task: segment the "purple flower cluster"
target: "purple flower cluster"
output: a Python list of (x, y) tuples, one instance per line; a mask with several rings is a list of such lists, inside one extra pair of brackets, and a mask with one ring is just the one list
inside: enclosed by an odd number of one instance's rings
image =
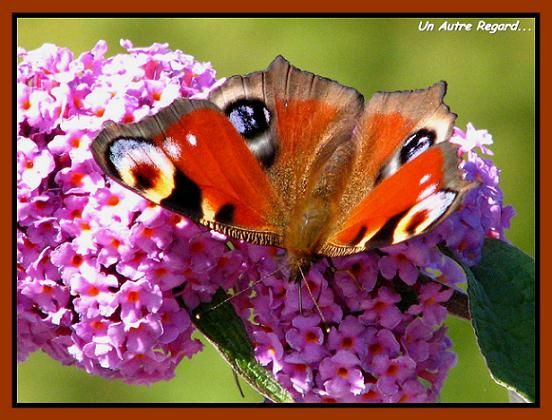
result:
[[(307, 402), (411, 402), (434, 401), (437, 396), (449, 369), (455, 362), (443, 322), (448, 313), (442, 304), (450, 298), (453, 290), (433, 281), (415, 281), (410, 293), (405, 293), (406, 283), (395, 276), (391, 281), (382, 276), (383, 268), (394, 263), (385, 262), (388, 256), (381, 252), (370, 252), (349, 257), (334, 258), (332, 262), (321, 260), (313, 266), (302, 284), (290, 282), (285, 272), (273, 274), (274, 256), (268, 254), (253, 267), (264, 280), (256, 285), (254, 296), (234, 302), (242, 314), (253, 313), (253, 318), (244, 317), (255, 347), (255, 354), (260, 363), (271, 369), (278, 381), (288, 388), (296, 400)], [(248, 287), (247, 283), (243, 281), (242, 287)]]
[(202, 95), (216, 82), (212, 67), (178, 51), (172, 51), (165, 45), (155, 44), (148, 48), (134, 48), (128, 40), (120, 43), (129, 53), (106, 58), (107, 44), (101, 41), (91, 51), (74, 58), (69, 50), (47, 44), (34, 51), (19, 50), (20, 62), (17, 75), (18, 101), (17, 177), (18, 357), (23, 360), (38, 347), (65, 364), (74, 364), (91, 373), (136, 383), (146, 383), (172, 377), (176, 366), (184, 356), (190, 357), (201, 349), (201, 342), (190, 337), (194, 330), (187, 313), (180, 308), (171, 292), (173, 287), (185, 284), (184, 297), (191, 306), (209, 298), (219, 285), (229, 287), (222, 262), (224, 257), (231, 263), (234, 257), (224, 250), (224, 239), (199, 228), (182, 218), (151, 204), (107, 179), (94, 162), (89, 147), (105, 121), (132, 122), (154, 113), (181, 96)]
[[(274, 373), (279, 382), (285, 385), (298, 401), (313, 402), (431, 402), (436, 400), (448, 371), (457, 362), (443, 324), (447, 314), (446, 303), (459, 283), (466, 281), (464, 271), (456, 261), (443, 253), (440, 246), (445, 246), (469, 266), (478, 262), (485, 237), (504, 239), (504, 231), (509, 225), (514, 209), (502, 206), (502, 193), (498, 186), (498, 171), (491, 161), (480, 157), (473, 149), (477, 147), (484, 153), (492, 153), (485, 146), (493, 142), (487, 130), (475, 130), (470, 123), (466, 132), (456, 128), (452, 142), (460, 145), (459, 153), (466, 157), (461, 163), (466, 179), (479, 183), (465, 199), (461, 208), (430, 233), (393, 246), (351, 256), (319, 261), (313, 266), (302, 284), (290, 283), (285, 272), (274, 274), (274, 268), (285, 263), (274, 264), (274, 255), (268, 254), (255, 265), (257, 272), (251, 277), (265, 279), (254, 287), (255, 292), (250, 299), (241, 299), (234, 302), (242, 314), (252, 313), (253, 317), (244, 316), (254, 344), (257, 359)], [(240, 280), (240, 286), (245, 289), (249, 284)], [(301, 304), (297, 296), (303, 296)]]
[(452, 141), (460, 145), (466, 178), (480, 183), (468, 195), (462, 207), (431, 233), (385, 249), (315, 262), (303, 283), (290, 282), (282, 250), (235, 242), (235, 250), (225, 247), (226, 238), (143, 200), (105, 177), (93, 160), (89, 148), (105, 121), (132, 122), (158, 111), (180, 96), (203, 97), (216, 82), (211, 65), (157, 43), (147, 48), (133, 48), (129, 41), (121, 42), (127, 53), (105, 58), (105, 41), (75, 59), (69, 50), (47, 44), (34, 51), (18, 51), (21, 61), (18, 67), (17, 215), (17, 284), (18, 356), (21, 361), (38, 348), (65, 364), (73, 364), (93, 374), (142, 384), (171, 378), (179, 361), (201, 350), (201, 343), (190, 336), (194, 329), (186, 311), (179, 306), (173, 291), (176, 287), (189, 309), (210, 299), (218, 287), (246, 291), (230, 300), (246, 325), (258, 359), (298, 401), (349, 402), (434, 402), (455, 359), (443, 322), (448, 313), (444, 305), (465, 276), (458, 264), (440, 250), (443, 244), (469, 265), (478, 262), (484, 237), (502, 238), (514, 211), (503, 206), (496, 167), (473, 150), (490, 153), (491, 135), (470, 125), (465, 133), (457, 128)]

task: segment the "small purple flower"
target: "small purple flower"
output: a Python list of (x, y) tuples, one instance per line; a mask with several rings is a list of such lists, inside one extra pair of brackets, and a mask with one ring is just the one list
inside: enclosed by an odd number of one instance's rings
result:
[(27, 227), (27, 235), (30, 240), (35, 243), (41, 243), (46, 246), (56, 246), (62, 239), (62, 233), (57, 219), (53, 217), (45, 217), (35, 221)]
[(256, 331), (253, 335), (255, 346), (255, 355), (258, 361), (264, 366), (271, 365), (273, 374), (279, 372), (282, 368), (283, 348), (281, 342), (275, 334), (270, 332)]
[(155, 222), (149, 225), (150, 226), (140, 223), (136, 223), (131, 229), (129, 238), (129, 242), (131, 246), (144, 252), (153, 257), (157, 256), (159, 252), (167, 248), (174, 238), (172, 232), (172, 228), (158, 221)]
[(162, 334), (159, 338), (159, 342), (169, 344), (176, 340), (180, 335), (193, 330), (193, 327), (190, 319), (187, 313), (181, 310), (181, 308), (175, 299), (172, 299), (164, 296), (163, 302), (158, 312), (159, 312), (162, 325)]
[(293, 281), (287, 288), (284, 303), (283, 314), (287, 316), (305, 310), (317, 312), (319, 309), (326, 322), (339, 322), (342, 317), (342, 310), (335, 302), (334, 294), (324, 278), (323, 273), (325, 266), (320, 263), (311, 267), (310, 272), (306, 275), (305, 280), (299, 283)]
[[(313, 371), (308, 362), (305, 361), (302, 355), (298, 352), (288, 354), (284, 359), (284, 368), (287, 373), (290, 382), (294, 389), (299, 395), (303, 395), (311, 389), (313, 385)], [(278, 378), (279, 379), (284, 375), (279, 375)]]
[(398, 325), (402, 318), (402, 314), (395, 304), (401, 300), (400, 295), (396, 293), (389, 288), (382, 287), (377, 291), (377, 296), (373, 299), (364, 301), (362, 305), (363, 313), (360, 318), (363, 322), (370, 324), (380, 323), (384, 328), (393, 328)]
[(468, 122), (465, 134), (461, 129), (455, 127), (454, 134), (450, 142), (459, 145), (459, 153), (463, 153), (474, 150), (477, 146), (483, 154), (493, 155), (492, 151), (485, 146), (493, 144), (493, 140), (492, 137), (487, 130), (476, 130), (474, 126)]
[(403, 337), (402, 344), (406, 350), (407, 354), (416, 362), (422, 362), (428, 359), (430, 352), (430, 347), (429, 342), (433, 335), (433, 329), (427, 325), (419, 318), (415, 318), (407, 327)]
[(342, 320), (337, 329), (333, 327), (328, 336), (328, 347), (333, 351), (345, 350), (349, 351), (353, 351), (361, 357), (365, 356), (368, 350), (365, 327), (356, 317), (348, 316)]
[(109, 317), (113, 314), (117, 307), (115, 300), (115, 294), (111, 291), (118, 287), (118, 281), (115, 276), (100, 273), (86, 276), (80, 273), (76, 273), (69, 278), (69, 283), (71, 294), (78, 297), (74, 298), (73, 303), (78, 313), (88, 318), (94, 318), (100, 316)]
[(46, 279), (42, 280), (30, 279), (21, 287), (21, 294), (34, 301), (39, 311), (46, 316), (43, 318), (54, 325), (68, 325), (71, 321), (72, 317), (71, 312), (67, 307), (69, 300), (69, 292), (67, 288), (52, 280)]
[(378, 375), (377, 386), (377, 390), (387, 397), (397, 394), (400, 388), (400, 386), (406, 379), (416, 376), (415, 370), (416, 364), (409, 356), (401, 356), (394, 358), (390, 358), (385, 356), (374, 358), (374, 360), (372, 368), (375, 375)]
[(61, 273), (61, 279), (67, 284), (69, 284), (73, 275), (84, 275), (91, 279), (98, 271), (96, 261), (89, 256), (79, 253), (76, 249), (75, 245), (69, 242), (65, 242), (50, 252), (49, 258), (52, 264), (60, 269)]
[(383, 251), (387, 254), (380, 259), (379, 264), (380, 271), (385, 278), (391, 279), (398, 275), (406, 284), (411, 286), (416, 283), (419, 273), (418, 267), (426, 265), (428, 258), (428, 249), (416, 243), (416, 238), (407, 243), (403, 243), (389, 247), (384, 248)]
[[(157, 314), (148, 313), (148, 314), (137, 319), (133, 322), (124, 322), (123, 327), (126, 334), (125, 339), (126, 347), (129, 354), (142, 355), (150, 351), (152, 347), (162, 335), (163, 332), (160, 318)], [(124, 343), (118, 343), (119, 347)]]
[(318, 316), (304, 317), (299, 316), (294, 318), (292, 322), (292, 328), (287, 331), (286, 336), (286, 340), (291, 348), (302, 353), (304, 358), (308, 362), (314, 362), (319, 361), (326, 355), (326, 351), (323, 346), (324, 340), (324, 335), (322, 329), (319, 327), (320, 323), (320, 319)]
[(366, 354), (364, 361), (364, 365), (369, 366), (377, 359), (381, 357), (395, 357), (399, 355), (400, 351), (400, 345), (392, 331), (384, 328), (383, 329), (369, 328), (366, 332), (367, 339), (366, 340), (367, 345)]
[(128, 281), (123, 284), (117, 293), (116, 298), (118, 305), (121, 309), (121, 318), (124, 324), (133, 324), (139, 322), (146, 313), (157, 313), (162, 303), (162, 297), (160, 289), (144, 279), (136, 281)]
[(31, 241), (19, 230), (17, 232), (17, 254), (18, 274), (23, 273), (28, 266), (37, 260), (40, 254), (40, 250), (39, 246)]
[(18, 176), (17, 180), (18, 188), (35, 190), (54, 169), (54, 161), (52, 156), (48, 150), (39, 150), (38, 146), (29, 138), (19, 137), (17, 145), (17, 154)]
[(360, 253), (345, 257), (335, 258), (333, 261), (336, 269), (335, 276), (335, 284), (340, 293), (347, 302), (348, 306), (354, 310), (360, 310), (361, 302), (367, 298), (369, 294), (374, 288), (376, 284), (378, 272), (377, 263), (379, 259), (374, 253), (368, 253)]
[(338, 350), (334, 356), (326, 358), (320, 362), (320, 375), (327, 394), (338, 398), (349, 393), (357, 395), (364, 389), (364, 379), (361, 371), (359, 367), (360, 361), (354, 353), (346, 350)]
[(401, 390), (398, 395), (394, 396), (391, 402), (410, 403), (421, 402), (425, 402), (427, 397), (426, 390), (423, 384), (419, 381), (415, 379), (409, 379), (402, 384)]
[(426, 283), (428, 284), (421, 285), (419, 293), (419, 304), (413, 305), (409, 308), (408, 312), (415, 315), (423, 314), (423, 321), (429, 325), (437, 325), (444, 321), (447, 314), (447, 310), (441, 303), (447, 302), (453, 293), (453, 289), (443, 289), (441, 285), (437, 283)]
[(128, 229), (125, 227), (118, 230), (100, 230), (95, 237), (95, 241), (97, 244), (99, 249), (98, 254), (98, 263), (106, 268), (111, 266), (119, 261), (120, 255), (131, 251), (128, 242), (129, 233)]
[(105, 185), (105, 181), (101, 174), (93, 170), (92, 166), (92, 162), (88, 161), (87, 162), (79, 163), (71, 167), (66, 167), (60, 170), (55, 176), (54, 180), (62, 189), (67, 194), (94, 194), (97, 189), (101, 188)]
[(24, 226), (29, 226), (34, 222), (43, 218), (47, 218), (54, 215), (60, 204), (57, 196), (51, 193), (47, 193), (40, 195), (27, 192), (29, 191), (18, 190), (18, 198), (17, 219), (20, 224)]
[(143, 201), (135, 194), (114, 184), (111, 188), (99, 188), (94, 196), (95, 201), (91, 204), (98, 213), (97, 217), (102, 225), (108, 225), (114, 223), (119, 223), (123, 226), (128, 226), (132, 221), (131, 216), (143, 206)]
[(205, 232), (195, 236), (189, 240), (189, 246), (182, 255), (182, 258), (189, 264), (189, 268), (194, 272), (203, 272), (214, 268), (214, 262), (219, 260), (225, 252), (224, 247), (224, 242), (213, 238), (213, 235), (209, 232)]

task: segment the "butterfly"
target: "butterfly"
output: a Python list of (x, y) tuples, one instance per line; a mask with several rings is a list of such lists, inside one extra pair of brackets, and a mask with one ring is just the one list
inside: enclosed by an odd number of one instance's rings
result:
[(255, 244), (285, 248), (292, 277), (310, 266), (313, 256), (342, 256), (398, 243), (429, 231), (459, 206), (470, 184), (463, 180), (456, 147), (449, 142), (456, 117), (443, 102), (447, 83), (441, 82), (420, 90), (375, 93), (367, 103), (357, 90), (295, 67), (278, 55), (266, 70), (229, 78), (204, 99), (180, 98), (158, 113), (133, 124), (108, 124), (92, 143), (93, 156), (104, 172), (119, 183), (151, 201), (232, 238)]

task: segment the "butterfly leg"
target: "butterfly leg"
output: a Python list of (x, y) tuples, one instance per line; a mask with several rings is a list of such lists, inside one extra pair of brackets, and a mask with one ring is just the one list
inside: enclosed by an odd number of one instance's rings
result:
[(328, 268), (332, 271), (330, 272), (335, 273), (337, 270), (336, 266), (335, 266), (331, 257), (327, 256), (325, 256), (326, 261), (328, 265)]
[(298, 286), (298, 300), (299, 312), (301, 316), (303, 316), (303, 312), (302, 297), (302, 286), (301, 282), (296, 282)]

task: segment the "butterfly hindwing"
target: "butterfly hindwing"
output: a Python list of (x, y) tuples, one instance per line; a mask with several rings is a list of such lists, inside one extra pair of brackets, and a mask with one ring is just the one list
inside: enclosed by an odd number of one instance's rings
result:
[(145, 119), (138, 123), (126, 125), (112, 124), (104, 129), (93, 144), (94, 155), (101, 168), (117, 181), (153, 202), (191, 218), (200, 223), (238, 238), (261, 244), (279, 245), (281, 241), (281, 230), (274, 221), (279, 219), (277, 212), (281, 206), (263, 169), (224, 114), (211, 101), (180, 99), (156, 115)]

